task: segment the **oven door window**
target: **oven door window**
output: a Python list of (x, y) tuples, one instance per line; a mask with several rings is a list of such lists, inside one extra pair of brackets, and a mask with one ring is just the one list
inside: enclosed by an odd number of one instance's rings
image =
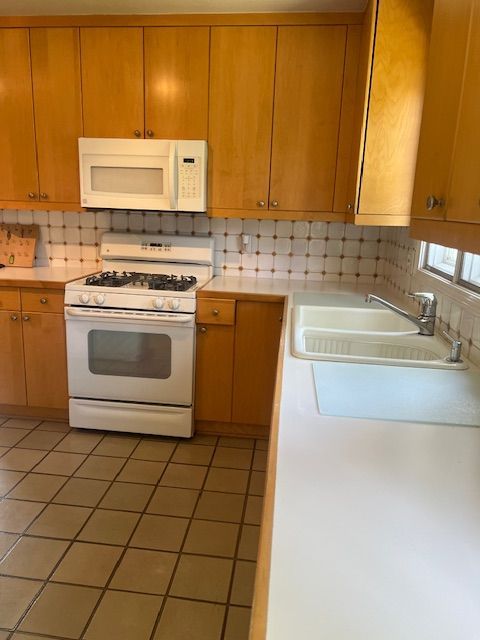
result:
[(127, 377), (134, 377), (154, 379), (167, 379), (171, 376), (172, 354), (172, 342), (170, 336), (164, 334), (98, 330), (91, 330), (88, 334), (88, 364), (91, 374)]

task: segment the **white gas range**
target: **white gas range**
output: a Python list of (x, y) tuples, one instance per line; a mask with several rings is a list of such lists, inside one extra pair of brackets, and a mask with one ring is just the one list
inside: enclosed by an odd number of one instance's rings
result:
[(208, 237), (143, 235), (116, 233), (105, 233), (102, 239), (101, 253), (104, 271), (100, 274), (66, 284), (65, 296), (70, 423), (74, 427), (112, 430), (189, 437), (193, 434), (193, 396), (196, 290), (211, 279), (213, 272), (213, 240)]

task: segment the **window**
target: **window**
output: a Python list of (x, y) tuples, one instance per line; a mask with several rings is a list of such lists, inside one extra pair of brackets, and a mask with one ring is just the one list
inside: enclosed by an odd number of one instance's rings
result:
[(455, 249), (431, 243), (423, 243), (423, 249), (420, 267), (441, 276), (454, 283), (480, 293), (480, 255), (462, 252)]

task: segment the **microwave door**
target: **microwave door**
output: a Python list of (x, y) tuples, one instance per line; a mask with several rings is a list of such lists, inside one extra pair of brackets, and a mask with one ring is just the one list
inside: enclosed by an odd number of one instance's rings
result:
[(173, 201), (176, 208), (176, 200), (175, 177), (171, 170), (171, 152), (167, 155), (156, 156), (140, 155), (84, 155), (82, 159), (84, 187), (82, 195), (82, 205), (89, 207), (99, 207), (129, 209), (136, 209), (171, 210)]

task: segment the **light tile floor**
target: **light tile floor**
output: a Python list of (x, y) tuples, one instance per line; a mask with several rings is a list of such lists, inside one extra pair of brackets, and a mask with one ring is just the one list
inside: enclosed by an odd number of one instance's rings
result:
[(247, 640), (264, 488), (267, 441), (199, 435), (189, 440), (71, 429), (67, 423), (0, 418), (0, 640), (68, 640)]

